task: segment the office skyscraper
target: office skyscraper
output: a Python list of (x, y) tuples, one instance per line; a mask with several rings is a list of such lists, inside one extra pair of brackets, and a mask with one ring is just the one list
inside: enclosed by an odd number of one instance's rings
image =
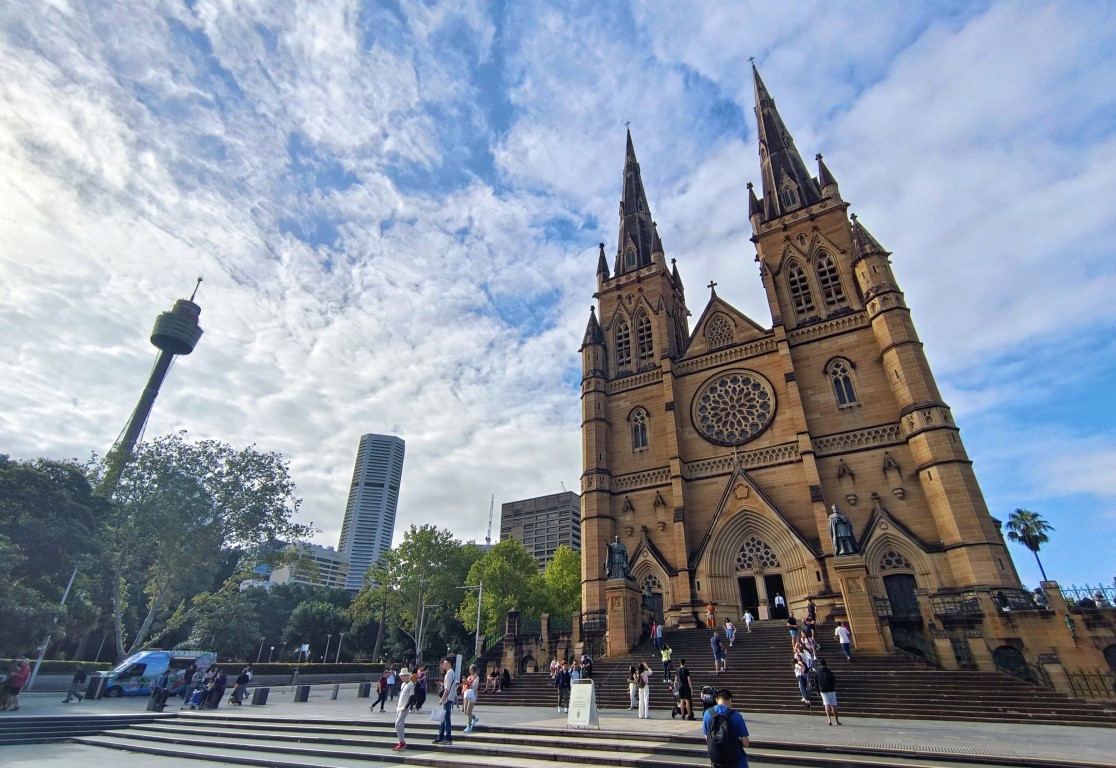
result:
[(405, 443), (401, 438), (385, 435), (365, 434), (360, 441), (338, 549), (348, 558), (349, 565), (344, 588), (354, 593), (361, 588), (365, 572), (378, 560), (382, 552), (390, 550), (398, 501), (404, 457)]
[(553, 557), (558, 546), (564, 544), (579, 553), (581, 541), (580, 516), (580, 497), (577, 493), (567, 492), (506, 503), (502, 504), (500, 540), (511, 538), (519, 540), (537, 559), (541, 568), (546, 566)]

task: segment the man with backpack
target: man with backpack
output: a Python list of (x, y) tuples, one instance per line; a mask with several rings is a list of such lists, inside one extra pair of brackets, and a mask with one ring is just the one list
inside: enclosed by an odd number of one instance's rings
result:
[(713, 768), (749, 768), (745, 749), (750, 744), (748, 730), (742, 715), (732, 709), (732, 695), (728, 689), (722, 688), (716, 692), (716, 705), (706, 711), (703, 717), (702, 731), (706, 740), (708, 753)]

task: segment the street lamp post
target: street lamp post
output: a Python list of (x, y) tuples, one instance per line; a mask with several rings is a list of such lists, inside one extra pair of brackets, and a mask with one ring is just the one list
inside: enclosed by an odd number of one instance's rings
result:
[(333, 633), (327, 633), (327, 644), (324, 651), (322, 659), (324, 664), (328, 660), (328, 651), (332, 636)]
[[(36, 661), (27, 683), (24, 687), (28, 691), (32, 690), (41, 666), (46, 651), (51, 639), (51, 633), (48, 634), (42, 645), (39, 649)], [(75, 567), (70, 577), (61, 599), (60, 606), (64, 607), (69, 594), (79, 569), (80, 565)], [(52, 627), (57, 623), (57, 618), (55, 618)]]
[(335, 663), (339, 663), (340, 652), (341, 650), (341, 646), (345, 632), (341, 632), (339, 635), (339, 642), (336, 653), (335, 659)]
[(268, 663), (272, 662), (273, 653), (275, 648), (274, 646), (271, 646), (269, 652), (269, 656)]
[(420, 618), (416, 642), (417, 648), (416, 667), (420, 665), (422, 660), (424, 627), (425, 623), (425, 617), (427, 609), (442, 607), (440, 604), (424, 604), (421, 609)]
[(264, 645), (266, 642), (266, 638), (261, 640), (261, 644), (258, 652), (257, 659), (256, 663), (258, 664), (262, 657), (262, 652)]
[(483, 594), (483, 581), (479, 581), (478, 585), (467, 585), (459, 588), (467, 590), (474, 589), (478, 590), (478, 602), (476, 626), (474, 652), (475, 656), (479, 656), (480, 649), (479, 640), (481, 625), (481, 617)]

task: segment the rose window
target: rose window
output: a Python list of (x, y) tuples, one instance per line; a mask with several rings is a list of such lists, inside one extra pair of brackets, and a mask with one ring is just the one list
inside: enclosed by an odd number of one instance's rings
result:
[(736, 570), (741, 571), (754, 571), (757, 567), (763, 569), (776, 569), (780, 567), (777, 556), (769, 546), (754, 536), (750, 536), (742, 545), (736, 559)]
[(882, 555), (880, 563), (880, 571), (893, 570), (913, 570), (913, 566), (905, 556), (891, 549)]
[(748, 442), (756, 437), (770, 424), (775, 412), (775, 399), (771, 386), (764, 378), (753, 372), (737, 371), (718, 376), (705, 385), (695, 398), (693, 406), (693, 422), (704, 437), (712, 442), (723, 445), (736, 445)]
[(641, 588), (650, 588), (651, 593), (658, 593), (662, 592), (662, 586), (659, 580), (655, 574), (650, 574), (642, 580)]

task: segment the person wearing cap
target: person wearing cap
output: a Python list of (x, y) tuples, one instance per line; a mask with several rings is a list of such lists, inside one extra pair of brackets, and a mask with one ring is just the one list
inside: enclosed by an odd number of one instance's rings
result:
[(722, 688), (716, 691), (716, 704), (705, 712), (703, 718), (702, 733), (706, 740), (710, 753), (712, 763), (714, 750), (711, 743), (710, 727), (715, 717), (724, 715), (728, 720), (728, 725), (736, 739), (738, 743), (737, 752), (734, 762), (713, 762), (714, 768), (748, 768), (748, 762), (745, 750), (750, 744), (749, 733), (742, 714), (732, 709), (732, 695), (730, 689)]
[(405, 732), (405, 723), (409, 710), (410, 703), (415, 689), (414, 684), (411, 680), (409, 671), (405, 666), (398, 674), (401, 686), (397, 700), (396, 719), (395, 726), (398, 742), (392, 751), (401, 751), (406, 749)]

